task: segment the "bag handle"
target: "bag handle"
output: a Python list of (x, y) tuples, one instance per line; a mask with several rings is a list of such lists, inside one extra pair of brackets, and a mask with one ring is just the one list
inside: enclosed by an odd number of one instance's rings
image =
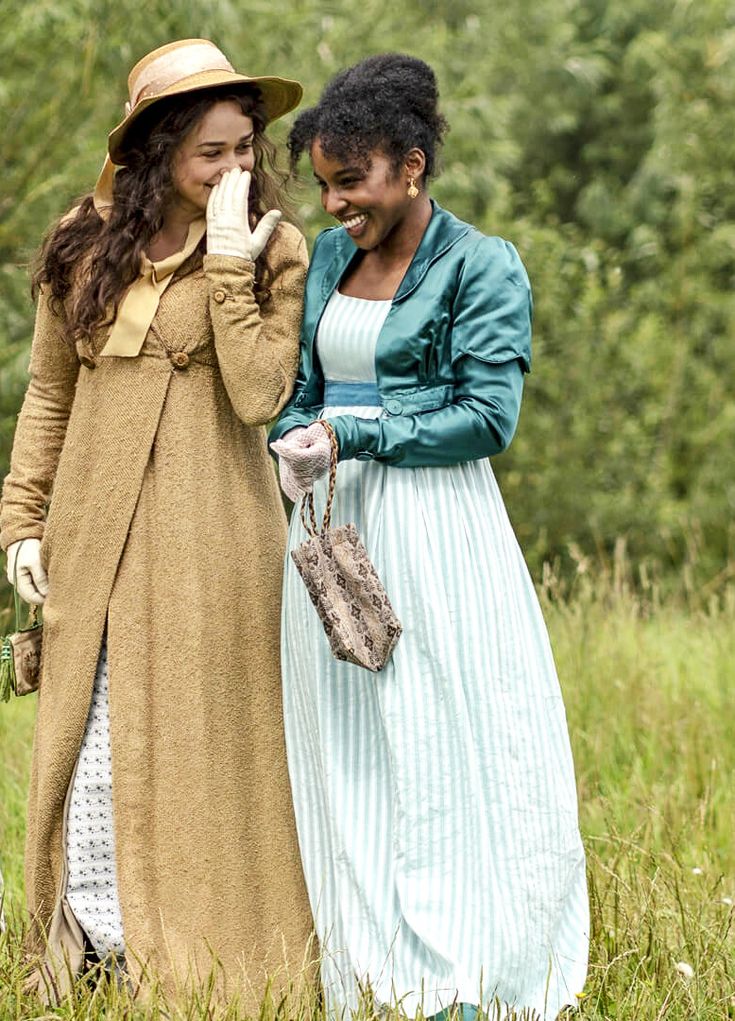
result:
[[(309, 536), (313, 538), (319, 534), (323, 534), (330, 528), (332, 506), (336, 482), (336, 475), (338, 459), (338, 445), (335, 430), (329, 421), (324, 418), (315, 420), (324, 428), (329, 437), (331, 450), (330, 455), (329, 481), (327, 499), (321, 529), (319, 529), (316, 518), (314, 505), (313, 490), (304, 494), (300, 509), (300, 514), (302, 523)], [(309, 522), (306, 518), (307, 510), (309, 515)]]
[[(13, 590), (16, 631), (22, 631), (21, 620), (21, 601), (19, 596), (17, 587), (18, 571), (18, 560), (23, 544), (26, 540), (24, 538), (20, 542), (14, 563), (13, 576)], [(29, 604), (29, 619), (31, 627), (36, 627), (38, 623), (38, 606), (35, 604)]]

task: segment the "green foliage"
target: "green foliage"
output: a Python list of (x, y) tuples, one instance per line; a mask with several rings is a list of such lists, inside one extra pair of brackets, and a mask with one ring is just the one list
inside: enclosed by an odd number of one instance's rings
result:
[[(0, 371), (0, 471), (4, 471), (21, 394), (32, 319), (25, 266), (47, 226), (93, 184), (104, 154), (104, 140), (123, 107), (127, 71), (143, 52), (175, 37), (200, 35), (215, 39), (245, 71), (283, 73), (304, 81), (306, 103), (313, 102), (329, 75), (368, 54), (392, 48), (418, 54), (436, 67), (451, 129), (434, 193), (443, 204), (485, 230), (514, 240), (529, 268), (535, 292), (535, 359), (518, 436), (497, 467), (513, 520), (534, 569), (576, 546), (605, 558), (622, 535), (633, 555), (668, 568), (697, 561), (697, 584), (716, 585), (732, 572), (735, 477), (727, 470), (735, 431), (733, 320), (735, 313), (735, 14), (729, 0), (699, 3), (652, 0), (519, 0), (505, 5), (483, 0), (402, 0), (252, 0), (244, 7), (229, 1), (132, 4), (131, 0), (37, 0), (31, 5), (0, 0), (3, 140), (0, 210)], [(295, 197), (310, 239), (327, 222), (307, 174)], [(283, 142), (289, 118), (273, 132)]]
[[(588, 857), (592, 926), (590, 969), (578, 1021), (724, 1021), (735, 1016), (735, 908), (735, 847), (733, 840), (735, 749), (731, 733), (735, 699), (731, 678), (735, 651), (735, 600), (732, 595), (711, 602), (710, 609), (687, 612), (674, 600), (662, 598), (657, 585), (644, 575), (634, 585), (620, 547), (608, 574), (591, 573), (584, 559), (562, 580), (546, 568), (541, 594), (565, 698), (580, 798), (580, 821)], [(12, 913), (21, 903), (23, 817), (34, 700), (31, 696), (0, 708), (0, 858)], [(104, 1018), (131, 1021), (164, 1016), (161, 1000), (154, 997), (148, 1009), (132, 1009), (126, 990), (90, 986), (54, 1016), (89, 1021)], [(35, 1017), (33, 1002), (19, 995), (23, 971), (17, 930), (0, 947), (0, 1018)], [(285, 1021), (326, 1021), (316, 1000), (279, 1016)], [(185, 1013), (165, 1016), (210, 1019), (200, 1004), (206, 988)], [(397, 1012), (381, 1014), (385, 1021), (407, 1021)], [(692, 968), (691, 979), (675, 968), (681, 961)], [(366, 1004), (365, 1021), (376, 1018)]]

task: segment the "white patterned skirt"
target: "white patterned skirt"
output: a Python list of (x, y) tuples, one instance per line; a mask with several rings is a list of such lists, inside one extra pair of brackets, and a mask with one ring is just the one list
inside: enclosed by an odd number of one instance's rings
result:
[(103, 642), (96, 672), (92, 700), (71, 791), (67, 823), (67, 900), (76, 918), (101, 960), (122, 960), (125, 950), (121, 913), (118, 895), (115, 856), (109, 723), (107, 651)]
[[(576, 792), (565, 713), (546, 630), (535, 593), (488, 460), (431, 468), (391, 468), (377, 462), (345, 461), (338, 468), (333, 524), (355, 522), (405, 630), (389, 664), (378, 674), (335, 660), (293, 561), (287, 556), (283, 611), (282, 652), (287, 750), (304, 871), (324, 957), (322, 977), (331, 1010), (357, 1007), (361, 989), (369, 988), (379, 1004), (399, 1001), (410, 1016), (421, 1006), (427, 1016), (456, 1001), (491, 1006), (497, 998), (501, 1018), (510, 1004), (549, 1021), (582, 990), (586, 973), (589, 923), (584, 854), (578, 829)], [(382, 408), (331, 407), (323, 414), (381, 415)], [(289, 548), (304, 540), (303, 528), (296, 512), (290, 523)], [(323, 508), (326, 482), (315, 485), (317, 509)]]

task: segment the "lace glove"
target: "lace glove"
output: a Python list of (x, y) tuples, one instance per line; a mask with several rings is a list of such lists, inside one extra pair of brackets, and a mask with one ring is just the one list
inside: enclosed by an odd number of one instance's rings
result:
[(249, 172), (235, 168), (225, 173), (211, 191), (207, 205), (207, 253), (212, 254), (234, 256), (253, 261), (260, 255), (282, 215), (279, 210), (271, 210), (264, 215), (252, 232), (249, 225), (248, 212), (248, 198), (251, 176)]
[(40, 553), (41, 541), (36, 538), (27, 538), (10, 544), (7, 550), (7, 576), (12, 586), (15, 581), (17, 565), (17, 591), (21, 599), (27, 603), (43, 605), (48, 592), (48, 581), (46, 572), (42, 566)]
[(278, 455), (278, 472), (281, 489), (291, 502), (295, 504), (299, 502), (304, 494), (304, 490), (299, 487), (296, 481), (288, 459), (288, 452), (292, 446), (299, 446), (299, 437), (306, 433), (307, 429), (303, 427), (295, 427), (285, 433), (280, 439), (270, 444), (271, 449)]
[[(324, 475), (329, 469), (331, 457), (331, 446), (329, 437), (325, 429), (316, 422), (306, 428), (301, 427), (290, 430), (279, 440), (274, 442), (271, 447), (279, 457), (279, 469), (281, 476), (281, 486), (288, 497), (295, 502), (306, 492), (311, 491), (314, 481)], [(296, 496), (292, 496), (285, 486), (289, 486)]]

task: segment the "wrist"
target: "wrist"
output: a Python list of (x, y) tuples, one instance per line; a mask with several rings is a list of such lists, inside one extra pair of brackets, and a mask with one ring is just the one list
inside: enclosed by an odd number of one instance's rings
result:
[(246, 246), (242, 245), (223, 242), (215, 242), (211, 244), (208, 241), (207, 250), (207, 255), (218, 257), (236, 258), (251, 262), (255, 262)]
[(370, 460), (376, 457), (380, 432), (380, 419), (359, 418), (350, 414), (337, 415), (330, 420), (336, 435), (338, 446), (338, 461), (351, 459)]
[(253, 262), (238, 257), (205, 253), (203, 260), (203, 269), (207, 280), (210, 300), (221, 306), (229, 299), (243, 299), (249, 302), (254, 300), (255, 267)]

